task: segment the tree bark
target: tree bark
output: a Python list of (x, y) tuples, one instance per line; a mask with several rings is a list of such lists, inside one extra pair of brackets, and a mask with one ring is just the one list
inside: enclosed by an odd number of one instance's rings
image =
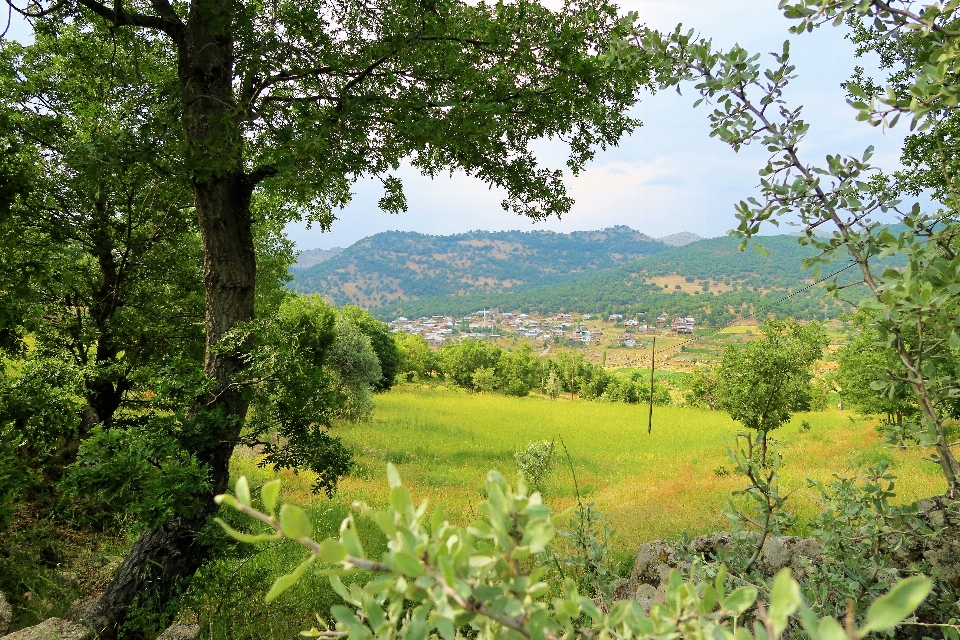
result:
[[(256, 266), (250, 206), (254, 182), (243, 170), (240, 126), (234, 109), (232, 24), (236, 7), (225, 0), (193, 0), (182, 36), (177, 38), (178, 70), (183, 106), (183, 126), (187, 148), (186, 160), (191, 176), (204, 255), (203, 280), (206, 297), (206, 349), (204, 373), (213, 384), (209, 395), (198, 402), (197, 412), (213, 412), (212, 427), (194, 454), (208, 467), (212, 491), (203, 497), (197, 518), (175, 519), (142, 533), (88, 620), (97, 630), (101, 640), (113, 640), (134, 607), (147, 607), (156, 612), (164, 612), (208, 556), (209, 550), (196, 535), (216, 508), (212, 497), (226, 490), (229, 478), (229, 462), (247, 411), (247, 401), (240, 391), (230, 385), (232, 379), (243, 367), (243, 346), (231, 352), (216, 349), (222, 338), (237, 325), (253, 319)], [(124, 629), (124, 637), (142, 638), (150, 630)]]

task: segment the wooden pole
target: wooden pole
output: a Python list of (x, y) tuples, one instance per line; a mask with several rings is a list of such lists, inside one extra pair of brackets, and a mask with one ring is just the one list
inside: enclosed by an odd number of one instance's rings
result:
[(656, 334), (654, 334), (652, 343), (651, 360), (650, 388), (649, 399), (648, 430), (649, 435), (652, 431), (653, 399), (654, 387), (655, 354), (656, 342)]

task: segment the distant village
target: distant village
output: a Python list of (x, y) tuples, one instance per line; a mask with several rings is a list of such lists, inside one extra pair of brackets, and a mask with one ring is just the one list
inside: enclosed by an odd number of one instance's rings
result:
[(448, 342), (465, 339), (495, 340), (508, 336), (522, 337), (545, 342), (560, 342), (569, 341), (586, 345), (595, 344), (604, 334), (604, 328), (610, 335), (617, 331), (616, 340), (606, 340), (617, 346), (632, 348), (648, 344), (642, 337), (668, 331), (677, 334), (694, 334), (696, 329), (695, 317), (677, 317), (670, 324), (663, 314), (648, 322), (642, 318), (644, 314), (631, 318), (625, 318), (623, 314), (611, 314), (605, 320), (596, 314), (577, 314), (559, 313), (554, 316), (481, 310), (460, 318), (438, 315), (413, 319), (398, 317), (388, 323), (392, 331), (422, 335), (431, 346), (439, 347)]

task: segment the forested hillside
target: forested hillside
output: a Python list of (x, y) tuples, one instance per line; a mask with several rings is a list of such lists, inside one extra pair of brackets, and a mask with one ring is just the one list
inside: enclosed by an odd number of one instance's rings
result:
[[(668, 250), (622, 266), (579, 276), (566, 282), (521, 292), (479, 295), (434, 297), (400, 302), (372, 310), (382, 318), (404, 315), (411, 317), (439, 313), (459, 315), (481, 308), (546, 312), (647, 313), (674, 315), (696, 315), (708, 324), (721, 324), (769, 306), (789, 293), (812, 282), (812, 273), (801, 268), (803, 258), (813, 256), (815, 250), (799, 245), (795, 236), (762, 237), (762, 243), (770, 252), (763, 256), (751, 249), (738, 251), (738, 239), (727, 237), (706, 239)], [(823, 288), (815, 288), (777, 304), (776, 313), (801, 319), (823, 319), (850, 310), (851, 306), (843, 301), (857, 302), (861, 294), (857, 289), (844, 290), (841, 300), (825, 298)], [(850, 282), (856, 278), (849, 272), (841, 276), (841, 282)]]
[(449, 236), (433, 236), (409, 232), (384, 232), (357, 242), (338, 255), (308, 268), (293, 268), (292, 288), (301, 292), (318, 292), (328, 296), (337, 304), (356, 304), (368, 307), (381, 306), (392, 302), (436, 296), (505, 292), (557, 283), (575, 274), (606, 269), (667, 250), (668, 246), (625, 225), (602, 230), (561, 234), (549, 231), (473, 232)]

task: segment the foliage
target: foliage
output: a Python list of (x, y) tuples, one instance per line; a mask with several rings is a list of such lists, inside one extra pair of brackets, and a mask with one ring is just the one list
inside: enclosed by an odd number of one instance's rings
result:
[(496, 377), (495, 370), (491, 367), (479, 367), (471, 374), (471, 383), (474, 390), (484, 393), (491, 393), (494, 389), (496, 385)]
[(317, 296), (295, 296), (284, 302), (275, 316), (236, 333), (234, 340), (254, 340), (256, 346), (250, 352), (250, 362), (239, 383), (255, 388), (251, 404), (252, 410), (244, 442), (262, 446), (264, 455), (260, 463), (274, 468), (309, 469), (318, 475), (314, 488), (332, 494), (340, 477), (350, 471), (351, 455), (344, 445), (328, 431), (334, 418), (341, 417), (359, 419), (370, 409), (370, 387), (383, 377), (369, 337), (354, 326), (348, 315), (338, 314)]
[(480, 340), (462, 340), (462, 341), (444, 346), (438, 353), (444, 377), (460, 387), (471, 389), (476, 389), (473, 380), (473, 376), (476, 371), (482, 368), (494, 370), (499, 362), (501, 355), (501, 350), (497, 347)]
[(856, 334), (835, 353), (837, 363), (836, 382), (839, 387), (841, 399), (850, 407), (863, 414), (875, 414), (883, 417), (889, 441), (902, 443), (905, 437), (906, 421), (913, 422), (920, 417), (914, 394), (902, 381), (904, 374), (902, 362), (879, 342), (880, 338), (865, 316), (859, 315), (855, 319)]
[[(692, 79), (701, 97), (697, 102), (718, 105), (710, 114), (711, 133), (737, 150), (753, 141), (764, 145), (771, 157), (761, 172), (762, 199), (750, 198), (736, 205), (739, 227), (733, 232), (747, 244), (766, 223), (777, 224), (786, 216), (794, 216), (804, 231), (799, 240), (820, 252), (806, 264), (821, 265), (845, 255), (857, 269), (870, 294), (858, 307), (867, 313), (885, 348), (896, 354), (903, 367), (903, 380), (915, 395), (921, 415), (920, 442), (936, 449), (936, 457), (952, 491), (960, 490), (960, 467), (947, 441), (947, 422), (960, 387), (955, 365), (960, 344), (956, 292), (960, 286), (960, 253), (957, 249), (958, 200), (954, 188), (956, 164), (949, 160), (944, 140), (955, 119), (959, 32), (953, 30), (958, 3), (923, 5), (915, 12), (913, 2), (895, 1), (803, 0), (781, 3), (786, 16), (799, 21), (792, 29), (799, 33), (830, 23), (851, 22), (860, 52), (878, 51), (890, 81), (885, 94), (859, 70), (846, 87), (859, 120), (893, 127), (903, 114), (926, 134), (912, 139), (904, 150), (904, 163), (911, 169), (891, 177), (870, 164), (873, 147), (855, 155), (828, 155), (823, 166), (807, 164), (800, 147), (811, 126), (802, 117), (802, 108), (789, 108), (783, 96), (796, 68), (791, 64), (789, 40), (774, 57), (774, 67), (763, 71), (756, 56), (735, 45), (729, 52), (714, 51), (712, 45), (678, 29), (667, 35), (638, 27), (634, 40), (610, 55), (611, 65), (629, 65), (638, 50), (645, 65), (650, 56), (662, 56), (659, 78), (665, 86)], [(919, 204), (901, 208), (901, 198), (925, 186), (934, 186), (939, 209), (925, 212)], [(893, 230), (877, 221), (877, 217), (893, 213), (903, 225)], [(828, 238), (818, 237), (813, 231), (827, 223), (834, 231)], [(896, 257), (898, 269), (882, 263), (882, 257)]]
[(787, 422), (794, 411), (806, 409), (809, 405), (810, 382), (813, 376), (812, 366), (821, 357), (827, 342), (823, 326), (815, 323), (803, 325), (794, 320), (784, 321), (771, 320), (766, 324), (764, 337), (744, 345), (730, 345), (724, 352), (723, 361), (717, 373), (718, 381), (717, 387), (718, 405), (735, 420), (758, 433), (760, 460), (765, 460), (767, 434)]
[[(757, 590), (750, 585), (727, 592), (725, 571), (712, 583), (685, 580), (676, 570), (670, 577), (666, 604), (656, 604), (647, 615), (635, 601), (621, 601), (605, 613), (590, 598), (580, 594), (574, 580), (565, 580), (560, 595), (552, 600), (543, 568), (525, 561), (547, 550), (556, 533), (552, 516), (537, 493), (528, 494), (522, 482), (515, 491), (500, 474), (490, 471), (486, 484), (487, 499), (478, 507), (482, 516), (469, 527), (456, 527), (443, 520), (442, 510), (435, 510), (428, 523), (426, 502), (416, 508), (393, 465), (389, 465), (390, 506), (382, 511), (361, 505), (361, 512), (377, 524), (389, 543), (380, 560), (369, 559), (360, 545), (355, 515), (344, 518), (339, 537), (317, 542), (311, 538), (313, 528), (304, 511), (288, 503), (277, 509), (280, 480), (265, 484), (260, 494), (265, 513), (253, 508), (247, 478), (238, 479), (235, 496), (219, 495), (216, 501), (243, 512), (268, 526), (267, 532), (257, 535), (243, 534), (221, 521), (229, 535), (244, 542), (287, 538), (307, 547), (309, 556), (290, 573), (276, 579), (266, 598), (271, 601), (296, 584), (317, 560), (346, 604), (331, 607), (336, 631), (315, 628), (304, 634), (310, 637), (336, 637), (344, 634), (393, 638), (462, 637), (495, 638), (509, 633), (521, 637), (559, 637), (569, 634), (623, 638), (655, 638), (670, 633), (692, 638), (780, 638), (794, 615), (810, 638), (862, 637), (894, 628), (917, 608), (932, 588), (929, 580), (918, 576), (903, 580), (870, 607), (863, 627), (846, 631), (834, 618), (819, 618), (804, 602), (798, 585), (786, 569), (775, 578), (768, 606), (758, 605), (758, 621), (752, 634), (739, 624), (740, 617), (757, 602)], [(345, 586), (339, 576), (363, 569), (381, 575), (364, 585)]]
[(382, 374), (380, 378), (372, 385), (376, 391), (386, 391), (393, 385), (400, 365), (401, 355), (398, 347), (386, 324), (378, 320), (368, 312), (355, 306), (346, 306), (340, 309), (340, 313), (348, 318), (353, 325), (369, 338), (373, 350), (377, 357)]
[(530, 487), (538, 491), (543, 492), (545, 488), (545, 481), (554, 467), (555, 441), (538, 441), (530, 444), (514, 454), (519, 474)]
[(426, 379), (439, 372), (440, 368), (438, 358), (429, 346), (423, 336), (419, 334), (409, 334), (401, 332), (393, 334), (400, 356), (399, 370), (400, 376), (409, 381), (418, 381)]
[[(754, 440), (754, 434), (748, 432), (737, 434), (736, 444), (727, 450), (735, 471), (749, 482), (746, 487), (733, 493), (733, 498), (741, 498), (739, 503), (732, 499), (727, 502), (727, 517), (730, 522), (737, 549), (726, 557), (727, 562), (740, 574), (747, 574), (760, 556), (768, 536), (785, 534), (794, 523), (794, 517), (784, 508), (791, 494), (782, 495), (780, 485), (780, 472), (782, 457), (778, 451), (767, 451), (768, 442), (764, 439), (759, 448)], [(751, 530), (754, 536), (744, 535)], [(752, 545), (752, 551), (745, 548)]]
[(863, 602), (873, 598), (903, 577), (904, 573), (894, 565), (894, 554), (911, 535), (928, 535), (933, 533), (916, 515), (916, 506), (894, 504), (896, 477), (885, 462), (865, 468), (852, 468), (848, 474), (835, 474), (829, 483), (808, 480), (808, 484), (816, 491), (821, 509), (813, 522), (814, 535), (822, 546), (825, 562), (812, 568), (808, 584), (811, 601), (818, 611), (827, 615), (841, 615), (850, 599), (855, 603), (857, 615), (864, 614)]
[(510, 352), (502, 354), (497, 364), (497, 376), (499, 385), (507, 395), (521, 397), (525, 396), (535, 387), (539, 386), (540, 377), (543, 373), (541, 363), (528, 344), (524, 344)]
[(693, 369), (691, 377), (687, 383), (686, 391), (684, 395), (684, 401), (687, 406), (706, 408), (712, 411), (717, 409), (718, 401), (719, 373), (711, 368), (701, 366), (697, 366)]

